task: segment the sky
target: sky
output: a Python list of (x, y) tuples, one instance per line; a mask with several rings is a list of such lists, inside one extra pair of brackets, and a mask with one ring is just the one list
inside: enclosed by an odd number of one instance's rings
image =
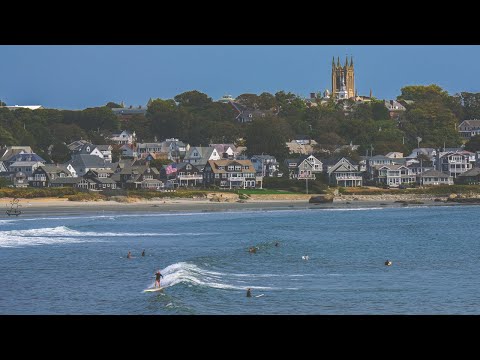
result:
[(382, 99), (395, 99), (403, 86), (437, 84), (452, 94), (463, 91), (480, 93), (480, 45), (411, 45), (353, 45), (274, 45), (156, 45), (108, 46), (104, 45), (10, 46), (0, 45), (0, 99), (10, 105), (42, 105), (47, 108), (76, 109), (105, 105), (109, 101), (135, 106), (145, 105), (150, 98), (169, 99), (185, 91), (198, 90), (217, 100), (226, 94), (237, 96), (244, 93), (276, 92), (282, 90), (306, 97), (311, 93), (331, 89), (331, 62), (333, 56), (340, 57), (343, 66), (346, 55), (353, 56), (355, 68), (355, 82), (359, 95), (369, 95), (370, 89), (375, 97)]

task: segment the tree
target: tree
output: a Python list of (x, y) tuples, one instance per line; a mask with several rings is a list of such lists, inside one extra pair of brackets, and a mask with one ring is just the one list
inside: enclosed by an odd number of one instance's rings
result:
[(0, 106), (6, 106), (6, 103), (0, 100)]
[(288, 149), (286, 145), (287, 138), (278, 125), (283, 120), (268, 117), (257, 120), (251, 123), (247, 129), (246, 138), (247, 153), (250, 155), (259, 154), (263, 154), (261, 153), (272, 155), (281, 161), (288, 156)]
[(70, 152), (67, 146), (63, 143), (58, 142), (53, 145), (53, 146), (51, 154), (51, 159), (56, 163), (63, 163), (70, 159)]
[(120, 105), (114, 102), (108, 102), (105, 106), (111, 109), (114, 108), (122, 108), (122, 105)]
[(469, 151), (474, 152), (480, 151), (480, 135), (475, 135), (477, 136), (474, 136), (467, 142), (465, 146), (465, 150)]
[(459, 97), (464, 110), (463, 118), (461, 118), (465, 120), (472, 119), (480, 119), (480, 93), (461, 92)]
[(181, 106), (200, 108), (207, 106), (212, 103), (212, 99), (207, 95), (196, 90), (192, 91), (185, 92), (174, 97), (174, 100)]
[(236, 99), (236, 103), (237, 102), (245, 106), (250, 109), (259, 109), (259, 105), (261, 102), (261, 100), (258, 95), (254, 94), (250, 94), (246, 93), (247, 94), (243, 94), (239, 95)]
[(4, 177), (0, 177), (0, 188), (9, 187), (7, 186), (12, 185), (12, 183), (9, 179)]

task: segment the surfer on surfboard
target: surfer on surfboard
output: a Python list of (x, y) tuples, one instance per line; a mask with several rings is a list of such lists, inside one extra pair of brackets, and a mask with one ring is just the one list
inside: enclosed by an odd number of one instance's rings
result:
[(163, 279), (163, 275), (159, 272), (161, 271), (159, 269), (155, 274), (156, 278), (155, 283), (155, 287), (156, 289), (158, 283), (158, 287), (162, 287), (160, 285), (160, 280), (161, 276)]

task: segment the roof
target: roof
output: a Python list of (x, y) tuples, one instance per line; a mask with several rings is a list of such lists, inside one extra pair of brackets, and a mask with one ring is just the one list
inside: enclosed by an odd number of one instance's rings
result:
[(63, 166), (61, 167), (54, 164), (44, 164), (38, 167), (42, 169), (46, 172), (49, 173), (57, 173), (64, 172), (68, 174), (70, 174), (70, 172), (64, 167)]
[(231, 148), (233, 152), (236, 152), (236, 148), (234, 144), (209, 144), (210, 147), (214, 147), (220, 154), (222, 154), (227, 151), (229, 147)]
[(11, 164), (10, 167), (20, 167), (31, 166), (35, 165), (39, 163), (41, 164), (43, 164), (38, 161), (18, 161)]
[(75, 184), (80, 182), (80, 181), (84, 179), (80, 177), (66, 177), (62, 178), (57, 178), (53, 180), (50, 181), (50, 184)]
[(102, 159), (95, 155), (79, 154), (77, 155), (73, 155), (71, 160), (64, 164), (65, 165), (71, 164), (73, 168), (77, 169), (78, 168), (111, 168), (111, 163), (105, 163), (104, 159)]
[(475, 128), (480, 127), (480, 120), (475, 119), (473, 120), (466, 120), (462, 121), (462, 123), (458, 126), (466, 126), (473, 127)]
[(450, 177), (450, 176), (442, 172), (440, 172), (436, 170), (429, 170), (420, 174), (421, 177), (441, 177), (445, 178), (446, 177)]
[(397, 170), (401, 168), (406, 168), (406, 166), (404, 165), (380, 165), (375, 167), (378, 169), (387, 168), (389, 170)]
[(479, 176), (480, 174), (480, 168), (476, 167), (478, 168), (473, 168), (461, 174), (457, 175), (458, 177), (462, 177)]
[(15, 155), (19, 153), (33, 153), (33, 151), (30, 146), (7, 146), (9, 147), (2, 148), (0, 151), (0, 160), (6, 160)]
[(261, 154), (263, 155), (253, 155), (252, 154), (251, 159), (256, 158), (254, 159), (265, 160), (275, 160), (276, 162), (276, 158), (273, 156), (269, 155), (265, 155)]
[(97, 150), (103, 151), (107, 151), (112, 149), (112, 146), (110, 145), (93, 145), (99, 149)]
[(33, 162), (40, 162), (44, 163), (47, 161), (34, 153), (19, 153), (6, 160), (9, 162), (28, 162), (26, 161)]
[[(229, 173), (232, 171), (227, 171), (226, 168), (231, 165), (241, 165), (242, 167), (241, 172), (244, 173), (252, 173), (256, 172), (252, 163), (250, 160), (209, 160), (208, 163), (212, 169), (213, 174), (214, 173)], [(218, 168), (221, 166), (225, 167), (222, 171)], [(244, 166), (248, 166), (248, 169), (243, 169)], [(238, 170), (234, 171), (238, 173)]]
[(206, 162), (210, 157), (214, 150), (217, 150), (213, 147), (208, 147), (196, 146), (190, 148), (185, 157), (185, 159), (190, 159), (192, 158), (194, 149), (196, 149), (199, 154), (199, 155), (204, 161), (204, 165)]

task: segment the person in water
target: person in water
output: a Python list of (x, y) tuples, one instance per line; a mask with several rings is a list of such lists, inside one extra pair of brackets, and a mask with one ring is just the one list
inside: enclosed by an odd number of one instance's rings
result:
[(277, 243), (276, 241), (275, 246), (278, 247), (279, 245), (278, 241)]
[(389, 260), (386, 260), (385, 263), (386, 266), (391, 266), (392, 264), (393, 263)]
[(132, 256), (131, 257), (131, 252), (129, 251), (127, 255), (127, 257), (129, 260)]
[(247, 290), (246, 297), (251, 297), (251, 290), (249, 287)]
[(256, 253), (256, 252), (258, 248), (256, 247), (250, 247), (249, 250), (250, 253)]
[(144, 257), (145, 255), (145, 248), (142, 252), (141, 256)]
[(162, 287), (160, 285), (160, 280), (161, 276), (163, 279), (163, 275), (159, 272), (161, 271), (159, 269), (155, 274), (156, 278), (155, 282), (155, 286), (156, 288), (158, 283), (158, 287)]

